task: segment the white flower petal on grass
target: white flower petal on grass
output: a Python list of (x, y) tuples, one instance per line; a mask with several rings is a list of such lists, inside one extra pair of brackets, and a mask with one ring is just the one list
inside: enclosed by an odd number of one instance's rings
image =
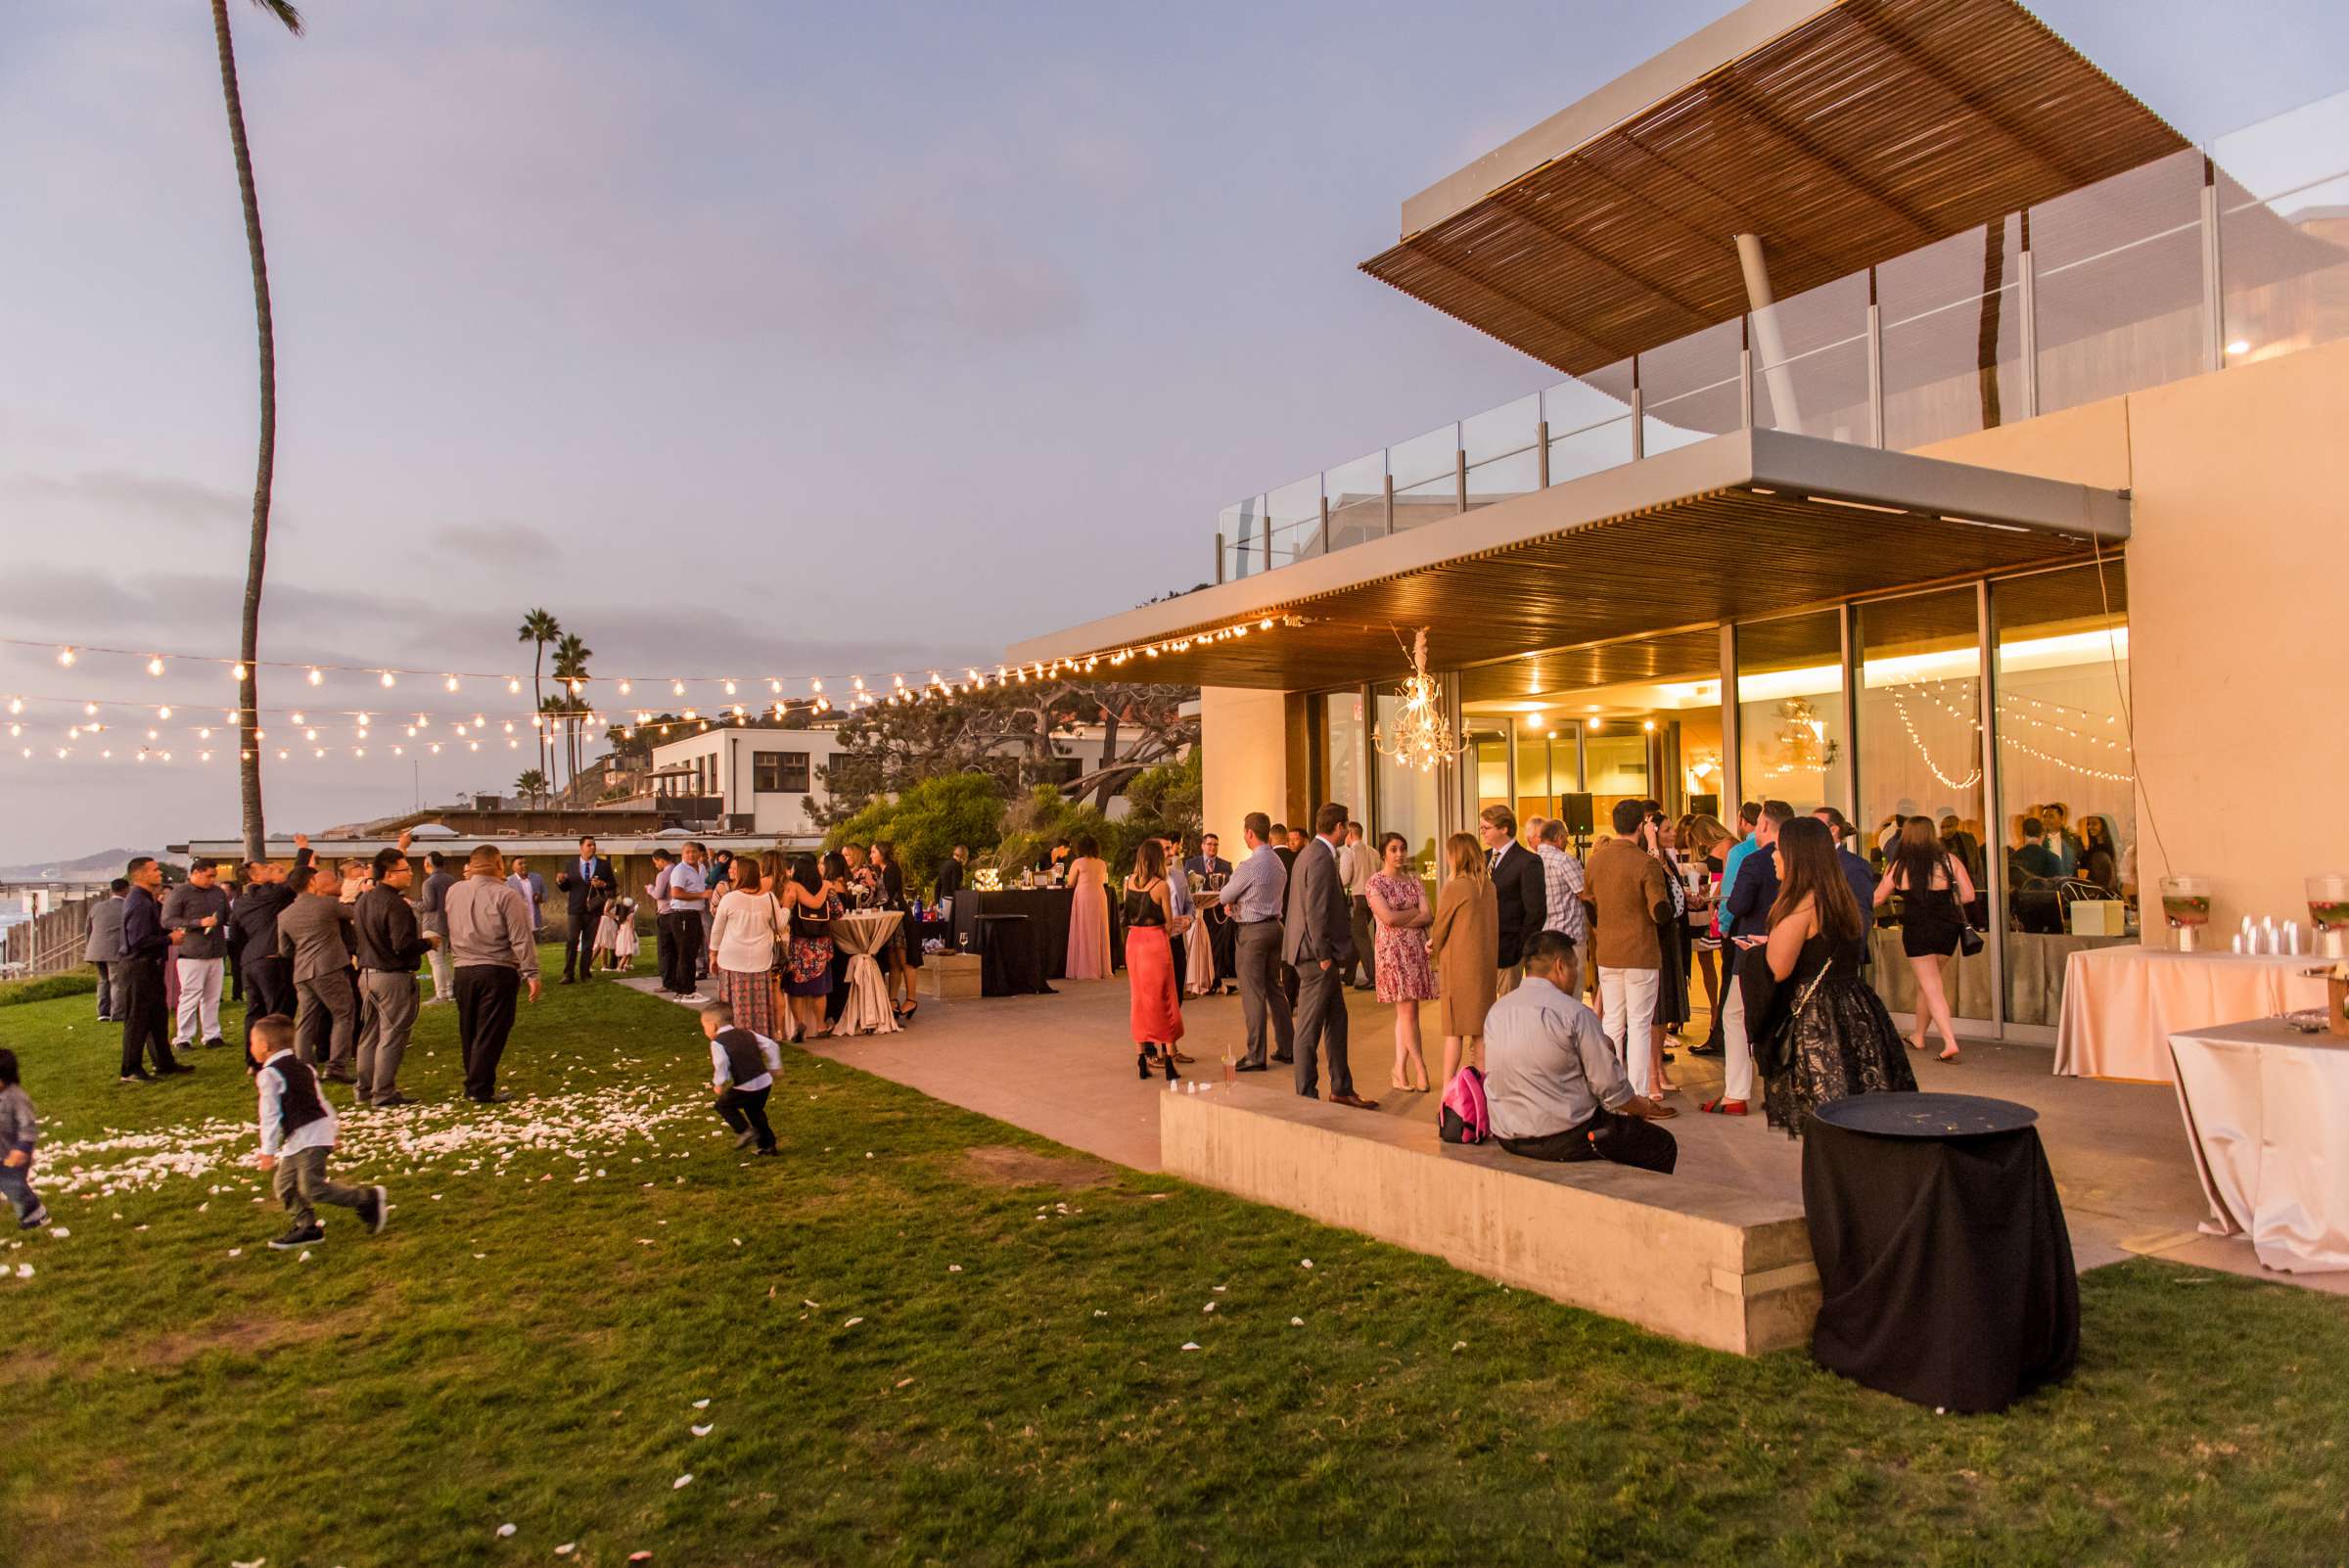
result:
[[(846, 1328), (856, 1326), (865, 1320), (862, 1316), (852, 1316), (846, 1320), (842, 1326)], [(25, 1271), (29, 1271), (28, 1267)]]
[(1451, 1349), (1454, 1354), (1467, 1348), (1466, 1341), (1455, 1341)]
[(242, 1252), (242, 1248), (229, 1248), (226, 1255), (231, 1259), (235, 1259), (241, 1256)]
[(16, 1271), (16, 1276), (21, 1279), (25, 1279), (33, 1277), (35, 1273), (34, 1266), (28, 1263), (18, 1265)]
[(1198, 1351), (1202, 1348), (1195, 1342), (1186, 1342), (1179, 1349), (1184, 1352), (1194, 1352)]
[(696, 1409), (704, 1409), (708, 1407), (712, 1402), (708, 1397), (692, 1402), (692, 1407)]
[(253, 1559), (249, 1562), (232, 1560), (230, 1568), (262, 1568), (268, 1559), (264, 1557)]
[(688, 1427), (691, 1433), (696, 1439), (708, 1436), (714, 1429), (715, 1423), (706, 1423)]
[(1203, 1312), (1207, 1314), (1213, 1314), (1217, 1309), (1217, 1303), (1211, 1301), (1204, 1306)]
[(959, 1273), (963, 1271), (961, 1265), (949, 1265), (947, 1270), (950, 1273)]
[(1104, 1310), (1095, 1309), (1093, 1313), (1094, 1317), (1105, 1317), (1110, 1314)]
[(1308, 1258), (1301, 1260), (1300, 1267), (1307, 1269), (1312, 1269), (1314, 1266), (1313, 1259)]
[(569, 1556), (576, 1548), (577, 1544), (573, 1542), (558, 1545), (554, 1549), (557, 1556)]
[(1300, 1316), (1293, 1316), (1291, 1320), (1291, 1326), (1304, 1326), (1305, 1320)]
[(681, 1490), (692, 1482), (694, 1478), (693, 1473), (685, 1473), (676, 1478), (672, 1483), (672, 1490)]
[(495, 1533), (498, 1538), (509, 1538), (516, 1534), (517, 1526), (511, 1522), (500, 1524)]
[(1213, 1291), (1217, 1294), (1221, 1294), (1227, 1293), (1228, 1287), (1224, 1285), (1218, 1285), (1213, 1287)]
[(69, 1228), (60, 1225), (49, 1227), (49, 1235), (56, 1239), (68, 1239), (71, 1234)]

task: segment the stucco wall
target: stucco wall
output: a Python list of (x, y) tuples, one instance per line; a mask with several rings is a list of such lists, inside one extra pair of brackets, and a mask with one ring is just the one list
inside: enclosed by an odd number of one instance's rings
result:
[(2133, 524), (2127, 566), (2131, 685), (2139, 791), (2140, 881), (2146, 890), (2169, 868), (2212, 876), (2221, 932), (2244, 914), (2306, 918), (2302, 881), (2309, 872), (2349, 870), (2349, 343), (2336, 343), (1938, 444), (1929, 455), (2132, 490)]
[(1236, 860), (1244, 854), (1240, 826), (1247, 812), (1262, 809), (1278, 819), (1285, 815), (1289, 797), (1287, 697), (1280, 691), (1204, 687), (1200, 699), (1204, 829), (1219, 834), (1223, 856)]

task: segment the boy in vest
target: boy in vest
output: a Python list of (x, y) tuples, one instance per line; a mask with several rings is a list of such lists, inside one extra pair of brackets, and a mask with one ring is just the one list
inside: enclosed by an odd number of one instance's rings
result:
[(353, 1210), (370, 1233), (381, 1232), (388, 1219), (387, 1192), (383, 1186), (349, 1187), (328, 1180), (325, 1167), (336, 1142), (337, 1119), (321, 1091), (316, 1071), (294, 1054), (295, 1022), (279, 1015), (254, 1019), (247, 1029), (247, 1048), (254, 1064), (258, 1092), (259, 1169), (274, 1172), (274, 1191), (293, 1219), (290, 1230), (267, 1243), (273, 1250), (288, 1250), (322, 1243), (325, 1234), (312, 1206), (321, 1201)]
[(776, 1139), (765, 1113), (774, 1076), (782, 1067), (778, 1042), (752, 1031), (735, 1027), (731, 1007), (717, 1002), (702, 1008), (700, 1019), (704, 1035), (710, 1039), (716, 1112), (736, 1135), (737, 1148), (756, 1146), (760, 1156), (776, 1154)]

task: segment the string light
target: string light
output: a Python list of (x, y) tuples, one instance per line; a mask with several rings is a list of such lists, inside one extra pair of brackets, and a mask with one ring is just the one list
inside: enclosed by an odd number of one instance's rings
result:
[(154, 656), (149, 659), (146, 667), (149, 675), (159, 677), (164, 674), (166, 666), (161, 656)]

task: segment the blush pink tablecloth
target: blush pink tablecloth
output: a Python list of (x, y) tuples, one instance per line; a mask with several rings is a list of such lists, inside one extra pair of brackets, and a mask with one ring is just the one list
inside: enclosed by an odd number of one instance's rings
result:
[(2173, 949), (2128, 945), (2075, 951), (2068, 956), (2053, 1067), (2054, 1074), (2174, 1083), (2170, 1036), (2240, 1020), (2268, 1018), (2289, 1010), (2326, 1005), (2325, 983), (2299, 974), (2321, 962), (2312, 956), (2182, 953)]
[(2261, 1265), (2288, 1272), (2349, 1271), (2349, 1037), (2301, 1034), (2272, 1018), (2176, 1034), (2170, 1038), (2181, 1109), (2213, 1219), (2201, 1228), (2219, 1235), (2248, 1234)]

